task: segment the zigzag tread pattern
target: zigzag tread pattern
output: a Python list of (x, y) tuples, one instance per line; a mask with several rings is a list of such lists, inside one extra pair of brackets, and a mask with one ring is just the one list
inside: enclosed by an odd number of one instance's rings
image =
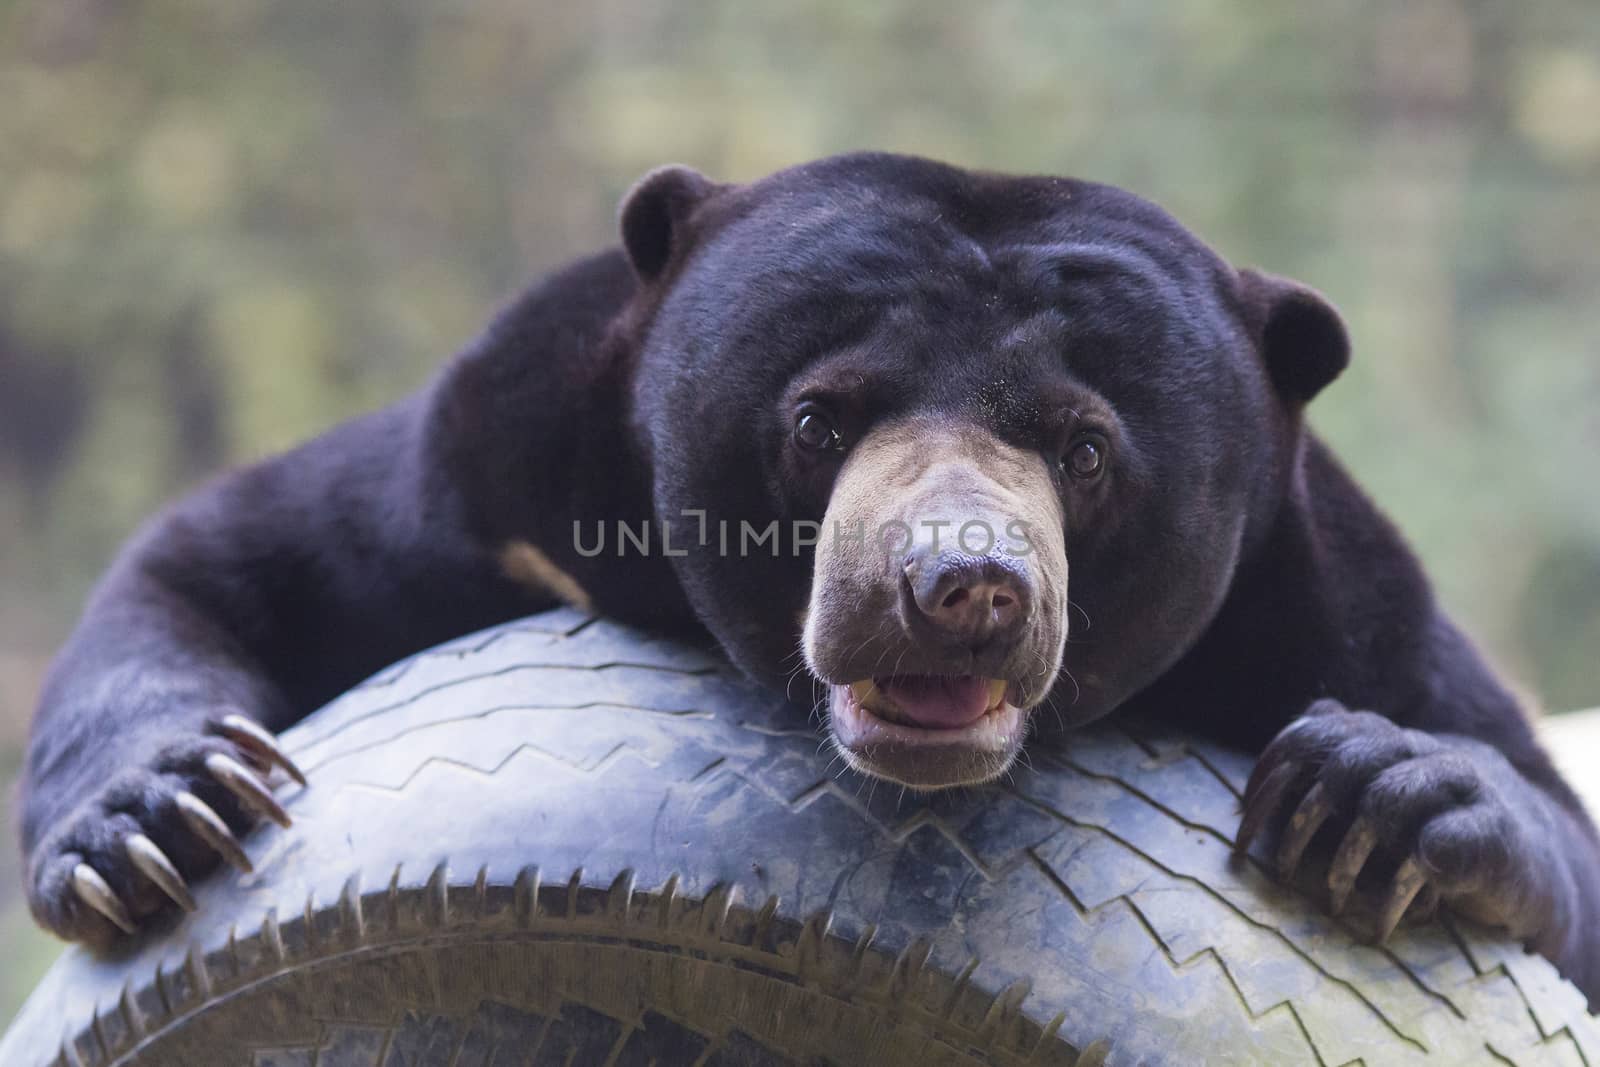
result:
[[(564, 617), (536, 627), (540, 663), (560, 667), (564, 641), (576, 652), (563, 699), (485, 709), (472, 688), (515, 671), (528, 650), (508, 627), (436, 654), (403, 704), (389, 699), (404, 672), (337, 702), (286, 739), (294, 750), (328, 745), (358, 717), (384, 726), (358, 758), (339, 762), (293, 802), (305, 840), (272, 829), (257, 880), (202, 887), (202, 921), (139, 954), (80, 1022), (68, 1015), (64, 1041), (33, 1061), (77, 1065), (130, 1064), (231, 1004), (277, 995), (291, 1016), (300, 977), (362, 962), (450, 932), (485, 955), (602, 941), (739, 968), (918, 1029), (919, 1063), (1197, 1062), (1182, 1051), (1184, 1007), (1248, 1040), (1229, 1051), (1230, 1062), (1600, 1064), (1600, 1026), (1545, 962), (1461, 925), (1411, 933), (1377, 951), (1260, 872), (1213, 862), (1230, 845), (1243, 764), (1234, 755), (1182, 737), (1100, 729), (1040, 757), (1011, 784), (961, 795), (910, 796), (830, 773), (813, 734), (796, 729), (793, 709), (760, 707), (694, 650), (677, 662), (659, 641), (636, 659), (613, 653), (641, 640), (615, 624)], [(465, 826), (500, 826), (507, 793), (538, 807), (541, 787), (583, 808), (572, 821), (655, 827), (633, 845), (637, 860), (531, 868), (544, 849), (537, 832), (457, 873), (450, 862), (336, 869), (317, 851), (353, 814), (386, 811), (400, 824), (445, 802), (492, 812)], [(496, 1063), (492, 1033), (555, 1033), (565, 1010), (606, 1013), (579, 994), (532, 1009), (485, 994), (448, 1011), (390, 986), (391, 999), (330, 1016), (311, 1042), (258, 1041), (249, 1063)], [(631, 1062), (627, 1042), (680, 1040), (699, 1049), (687, 1062), (814, 1063), (740, 1019), (710, 1023), (657, 1004), (654, 1018), (609, 1016), (617, 1028), (600, 1062)], [(860, 895), (860, 885), (913, 864), (933, 902), (922, 909)], [(993, 931), (1018, 923), (1073, 955), (1019, 960), (983, 947), (1014, 944)], [(1169, 990), (1174, 1003), (1145, 1005), (1118, 1022), (1092, 999), (1139, 990)], [(1042, 885), (1054, 900), (1047, 922), (1005, 908)], [(782, 841), (809, 832), (806, 867), (784, 868)], [(697, 833), (702, 844), (664, 859), (652, 841)], [(392, 1059), (397, 1040), (440, 1051), (440, 1059)], [(1123, 972), (1093, 971), (1076, 986), (1066, 973), (1107, 957)], [(632, 704), (616, 696), (665, 688), (674, 699)], [(1177, 1035), (1170, 1046), (1139, 1047), (1144, 1033)], [(298, 902), (282, 896), (290, 885), (309, 885)], [(380, 756), (397, 772), (373, 778)], [(355, 1050), (381, 1038), (369, 1062)]]
[[(1593, 1067), (1600, 1062), (1600, 1021), (1586, 1010), (1580, 993), (1559, 978), (1545, 961), (1480, 929), (1466, 930), (1467, 924), (1446, 914), (1437, 926), (1457, 948), (1460, 965), (1450, 969), (1434, 963), (1428, 974), (1457, 974), (1457, 981), (1432, 987), (1399, 953), (1386, 949), (1372, 949), (1352, 938), (1349, 949), (1388, 956), (1402, 975), (1434, 1000), (1427, 1011), (1466, 1026), (1467, 1040), (1463, 1046), (1446, 1048), (1426, 1041), (1418, 1045), (1436, 1054), (1486, 1056), (1497, 1061), (1521, 1062), (1529, 1054), (1538, 1062), (1571, 1062)], [(1498, 1041), (1485, 1041), (1474, 1023), (1482, 1021), (1486, 988), (1517, 998), (1510, 1006), (1522, 1022), (1532, 1022), (1530, 1042), (1507, 1048), (1508, 1031)], [(1147, 862), (1188, 880), (1234, 912), (1242, 922), (1272, 929), (1291, 950), (1315, 963), (1292, 935), (1246, 912), (1236, 894), (1223, 891), (1168, 867), (1169, 858), (1140, 852)], [(1149, 795), (1149, 782), (1097, 774), (1180, 823), (1203, 830), (1214, 821), (1215, 812), (1177, 812)], [(1187, 739), (1181, 747), (1214, 773), (1215, 763), (1201, 759), (1210, 745)], [(1324, 937), (1340, 924), (1313, 914), (1304, 918)], [(1384, 1020), (1400, 1036), (1420, 1028), (1404, 1026), (1404, 1016)], [(1138, 846), (1116, 834), (1115, 827), (1095, 827), (1138, 853)], [(1082, 774), (1095, 774), (1063, 756), (1061, 763)], [(1325, 972), (1329, 978), (1355, 989), (1352, 983)], [(1380, 1007), (1363, 996), (1371, 1008), (1381, 1014)], [(1231, 835), (1220, 840), (1231, 848)], [(1242, 792), (1242, 780), (1231, 785)], [(1218, 951), (1213, 945), (1202, 951)]]

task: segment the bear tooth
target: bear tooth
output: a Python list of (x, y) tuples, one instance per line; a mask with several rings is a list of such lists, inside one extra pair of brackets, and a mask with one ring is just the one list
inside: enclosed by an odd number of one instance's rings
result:
[(986, 707), (992, 710), (998, 708), (1003, 701), (1007, 685), (1006, 681), (999, 679), (989, 679), (988, 684), (988, 691)]

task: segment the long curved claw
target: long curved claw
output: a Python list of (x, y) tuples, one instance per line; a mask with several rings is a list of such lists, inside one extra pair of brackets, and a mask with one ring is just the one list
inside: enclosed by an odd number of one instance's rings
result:
[(217, 781), (231, 792), (247, 807), (286, 828), (291, 825), (291, 819), (266, 786), (249, 770), (236, 760), (222, 753), (214, 753), (205, 758), (205, 766)]
[(1322, 783), (1318, 782), (1308, 791), (1291, 817), (1280, 842), (1277, 858), (1280, 875), (1285, 879), (1292, 878), (1306, 849), (1317, 832), (1332, 814), (1333, 809)]
[(88, 906), (111, 922), (126, 934), (135, 934), (137, 929), (127, 909), (97, 870), (86, 863), (79, 863), (74, 869), (72, 875), (73, 888), (79, 898)]
[(196, 909), (196, 904), (183, 878), (171, 861), (153, 841), (144, 834), (134, 834), (125, 839), (124, 846), (130, 860), (137, 869), (168, 897), (185, 911), (192, 912)]
[(280, 766), (298, 785), (307, 786), (306, 776), (282, 747), (276, 737), (259, 724), (237, 713), (224, 715), (215, 725), (216, 731), (252, 754), (262, 759), (269, 765)]
[(1255, 794), (1246, 798), (1245, 812), (1235, 839), (1234, 851), (1238, 856), (1247, 853), (1251, 843), (1265, 825), (1268, 818), (1280, 808), (1285, 794), (1300, 772), (1299, 763), (1289, 762), (1276, 767), (1262, 782)]
[(253, 873), (253, 865), (239, 841), (218, 814), (209, 806), (193, 794), (181, 792), (176, 799), (177, 809), (190, 830), (237, 868), (246, 873)]
[(1328, 874), (1328, 885), (1330, 892), (1330, 910), (1335, 916), (1342, 912), (1354, 887), (1357, 877), (1377, 845), (1378, 835), (1370, 820), (1364, 815), (1358, 817), (1352, 824), (1331, 861)]
[(1427, 882), (1426, 872), (1415, 857), (1411, 857), (1401, 864), (1394, 877), (1389, 894), (1381, 911), (1376, 934), (1376, 943), (1381, 944), (1385, 943), (1399, 923), (1410, 904)]

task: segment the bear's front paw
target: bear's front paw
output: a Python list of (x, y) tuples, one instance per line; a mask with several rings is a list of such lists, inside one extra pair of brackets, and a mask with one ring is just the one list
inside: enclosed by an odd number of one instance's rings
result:
[(1359, 881), (1379, 889), (1376, 939), (1385, 941), (1409, 909), (1429, 916), (1441, 899), (1462, 913), (1525, 937), (1535, 934), (1551, 920), (1551, 873), (1559, 869), (1535, 792), (1499, 754), (1484, 744), (1404, 728), (1373, 712), (1350, 712), (1334, 701), (1320, 701), (1267, 746), (1248, 781), (1235, 849), (1242, 855), (1258, 836), (1276, 840), (1276, 864), (1282, 878), (1292, 878), (1315, 838), (1332, 847), (1327, 874), (1331, 911), (1341, 913)]
[(189, 911), (195, 907), (187, 882), (212, 870), (221, 857), (247, 873), (253, 867), (238, 839), (261, 816), (288, 827), (291, 819), (266, 782), (275, 766), (303, 786), (305, 778), (268, 730), (242, 715), (227, 715), (207, 724), (204, 731), (162, 744), (143, 764), (120, 771), (90, 790), (59, 825), (45, 832), (29, 859), (28, 885), (29, 908), (40, 923), (65, 939), (105, 946), (121, 932), (133, 935), (141, 922), (175, 904)]

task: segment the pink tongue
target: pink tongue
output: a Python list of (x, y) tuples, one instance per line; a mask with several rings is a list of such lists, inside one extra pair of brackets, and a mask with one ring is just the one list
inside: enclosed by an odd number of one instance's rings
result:
[(892, 676), (877, 682), (878, 686), (907, 719), (922, 727), (933, 729), (956, 729), (977, 721), (987, 710), (987, 685), (984, 679), (972, 676), (953, 677), (929, 675)]

